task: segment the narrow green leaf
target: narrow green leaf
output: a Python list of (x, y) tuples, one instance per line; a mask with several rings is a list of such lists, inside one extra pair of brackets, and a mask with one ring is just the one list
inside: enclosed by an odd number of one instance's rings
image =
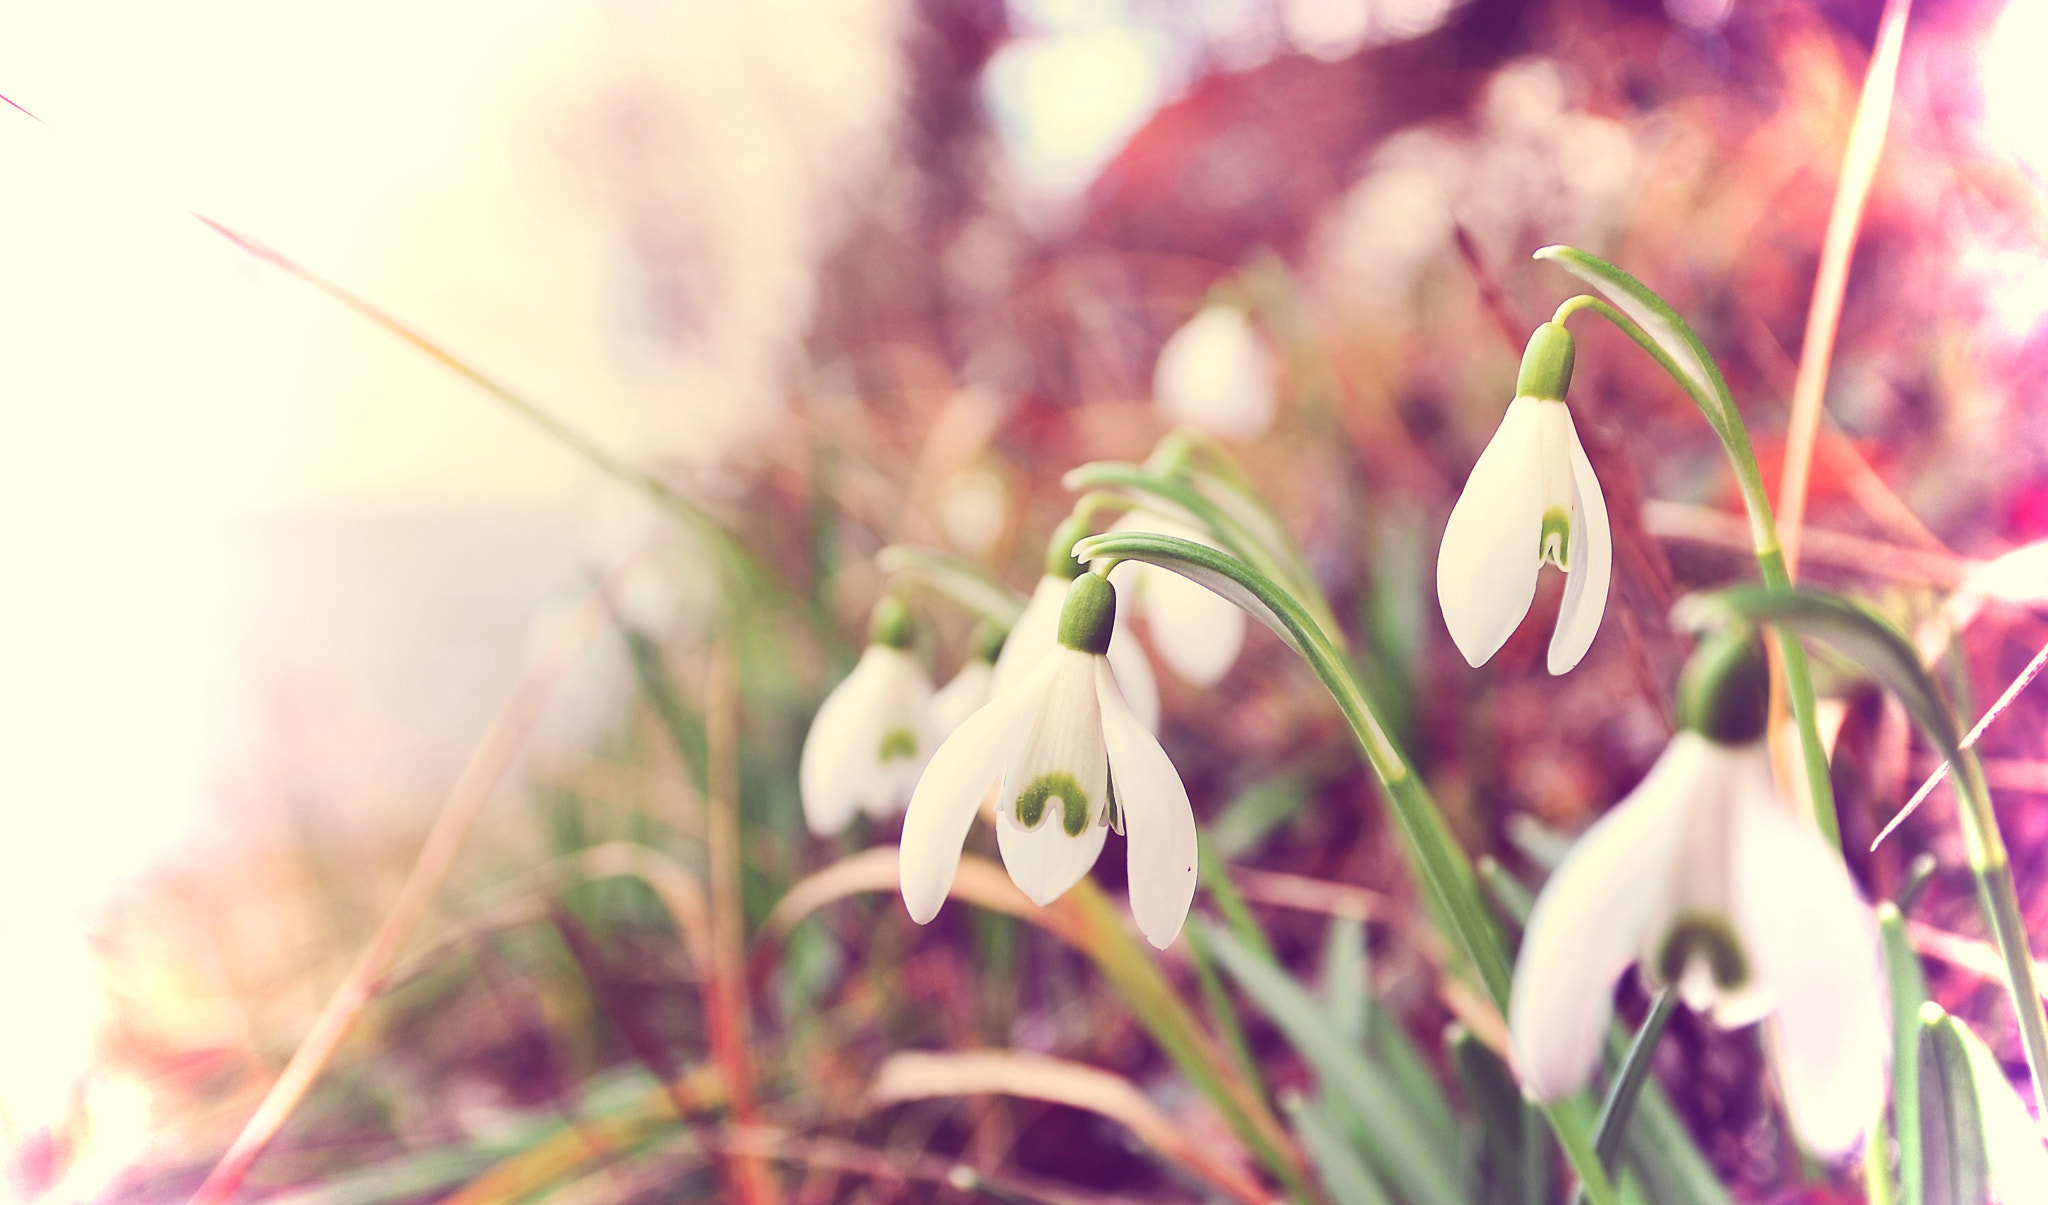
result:
[(1299, 767), (1254, 782), (1229, 801), (1214, 818), (1205, 824), (1202, 833), (1202, 847), (1205, 852), (1213, 848), (1220, 862), (1227, 863), (1258, 846), (1270, 832), (1299, 814), (1321, 781), (1319, 777)]
[(1264, 932), (1250, 911), (1229, 875), (1227, 864), (1222, 853), (1214, 848), (1214, 843), (1204, 841), (1198, 851), (1200, 881), (1235, 937), (1249, 949), (1270, 961), (1276, 958)]
[(1315, 1167), (1325, 1188), (1338, 1205), (1395, 1205), (1393, 1199), (1342, 1135), (1342, 1127), (1321, 1107), (1291, 1092), (1282, 1095), (1279, 1103)]
[(1454, 1148), (1463, 1146), (1463, 1137), (1437, 1074), (1420, 1052), (1397, 1016), (1385, 1007), (1374, 1007), (1368, 1012), (1366, 1049), (1370, 1057), (1385, 1069), (1403, 1098), (1439, 1144)]
[(1996, 1057), (1968, 1027), (1951, 1016), (1949, 1022), (1967, 1058), (1978, 1105), (1992, 1187), (1998, 1199), (2009, 1204), (2025, 1200), (2048, 1185), (2048, 1148), (2044, 1148), (2042, 1133)]
[[(1498, 1205), (1525, 1205), (1532, 1200), (1548, 1199), (1547, 1145), (1536, 1132), (1519, 1086), (1507, 1065), (1463, 1025), (1454, 1023), (1446, 1030), (1446, 1043), (1452, 1065), (1475, 1115), (1487, 1158), (1487, 1200)], [(1543, 1192), (1540, 1198), (1529, 1193), (1531, 1173), (1540, 1169)], [(1531, 1145), (1539, 1149), (1532, 1168)]]
[(1623, 1144), (1637, 1101), (1648, 1078), (1654, 1051), (1677, 1005), (1676, 991), (1667, 986), (1653, 1001), (1652, 1006), (1636, 1033), (1611, 1081), (1596, 1122), (1595, 1147), (1603, 1165), (1612, 1171)]
[(1323, 1003), (1333, 1026), (1347, 1043), (1357, 1046), (1365, 1043), (1369, 1008), (1367, 951), (1365, 927), (1362, 918), (1346, 916), (1332, 917), (1327, 927), (1321, 969)]
[(1245, 1037), (1241, 1018), (1215, 970), (1213, 958), (1202, 929), (1197, 925), (1186, 928), (1190, 960), (1196, 972), (1198, 984), (1213, 1024), (1241, 1076), (1254, 1092), (1264, 1095), (1266, 1089), (1260, 1066)]
[(1911, 946), (1899, 909), (1889, 902), (1879, 902), (1876, 910), (1889, 988), (1893, 1024), (1892, 1085), (1893, 1128), (1899, 1154), (1900, 1205), (1922, 1205), (1924, 1180), (1920, 1107), (1920, 1008), (1926, 1001), (1926, 985), (1918, 952)]
[(648, 634), (619, 618), (617, 625), (626, 643), (639, 685), (659, 717), (675, 751), (697, 790), (704, 791), (707, 783), (708, 745), (704, 722), (688, 705), (676, 688), (659, 645)]
[(1958, 1032), (1960, 1026), (1934, 1002), (1926, 1002), (1920, 1012), (1918, 1061), (1925, 1177), (1924, 1200), (1930, 1205), (1980, 1205), (1988, 1200), (1988, 1171), (1982, 1122), (1968, 1056)]
[(1373, 1065), (1335, 1029), (1321, 1004), (1277, 965), (1250, 952), (1219, 927), (1207, 926), (1212, 953), (1245, 993), (1272, 1019), (1300, 1055), (1317, 1071), (1319, 1080), (1352, 1110), (1364, 1126), (1369, 1143), (1368, 1157), (1409, 1205), (1462, 1205), (1463, 1152), (1439, 1145), (1409, 1109), (1384, 1072)]

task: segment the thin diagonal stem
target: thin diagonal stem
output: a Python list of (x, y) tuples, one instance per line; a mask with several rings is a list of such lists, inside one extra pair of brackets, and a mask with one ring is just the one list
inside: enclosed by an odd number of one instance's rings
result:
[[(1972, 748), (1987, 728), (2048, 665), (2048, 645), (2044, 645), (2022, 672), (1961, 740), (1960, 747), (1966, 750)], [(1874, 850), (1911, 815), (1932, 791), (1951, 771), (1952, 763), (1945, 759), (1876, 837), (1869, 847)]]
[[(1589, 309), (1610, 321), (1647, 351), (1689, 394), (1721, 440), (1732, 467), (1748, 513), (1760, 577), (1767, 589), (1788, 590), (1792, 584), (1777, 526), (1756, 458), (1741, 418), (1730, 403), (1701, 395), (1674, 359), (1643, 327), (1615, 306), (1598, 297), (1581, 294), (1561, 303), (1552, 320), (1560, 324), (1579, 309)], [(1825, 746), (1819, 734), (1816, 703), (1810, 670), (1802, 647), (1790, 632), (1776, 631), (1775, 641), (1793, 716), (1798, 728), (1809, 796), (1820, 833), (1831, 846), (1839, 847), (1839, 832)]]

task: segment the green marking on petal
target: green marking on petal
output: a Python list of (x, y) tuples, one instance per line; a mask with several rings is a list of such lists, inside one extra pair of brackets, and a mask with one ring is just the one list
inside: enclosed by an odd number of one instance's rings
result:
[(879, 760), (884, 763), (899, 758), (909, 759), (916, 756), (918, 746), (915, 734), (906, 726), (896, 726), (885, 731), (880, 740), (878, 755)]
[(1704, 957), (1717, 985), (1724, 989), (1736, 989), (1748, 981), (1749, 971), (1739, 940), (1725, 918), (1705, 913), (1691, 913), (1679, 919), (1671, 929), (1658, 956), (1656, 969), (1663, 982), (1676, 983), (1695, 957)]
[(1015, 801), (1013, 814), (1018, 824), (1026, 830), (1035, 829), (1042, 822), (1049, 799), (1058, 798), (1062, 804), (1061, 827), (1070, 837), (1078, 837), (1088, 824), (1088, 798), (1072, 774), (1061, 769), (1040, 775), (1022, 790)]
[(1539, 562), (1547, 562), (1565, 570), (1569, 570), (1569, 551), (1570, 523), (1568, 514), (1562, 507), (1550, 507), (1544, 511), (1539, 542)]

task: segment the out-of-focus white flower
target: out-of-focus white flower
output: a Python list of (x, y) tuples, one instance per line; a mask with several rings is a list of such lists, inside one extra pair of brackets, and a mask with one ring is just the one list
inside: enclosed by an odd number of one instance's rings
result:
[(1265, 433), (1273, 421), (1277, 400), (1274, 359), (1252, 329), (1242, 309), (1216, 303), (1205, 307), (1166, 341), (1155, 367), (1154, 404), (1167, 419), (1222, 436), (1253, 439)]
[(952, 680), (934, 694), (931, 709), (935, 734), (942, 741), (991, 698), (994, 680), (994, 663), (1007, 636), (1006, 630), (984, 623), (974, 634), (974, 650)]
[[(999, 696), (1021, 683), (1056, 646), (1062, 604), (1068, 592), (1069, 579), (1049, 572), (1040, 579), (994, 665), (992, 697)], [(1118, 613), (1107, 656), (1124, 699), (1148, 731), (1157, 732), (1159, 720), (1159, 700), (1156, 680), (1143, 650), (1129, 630), (1124, 615)]]
[(984, 465), (956, 474), (947, 481), (940, 502), (941, 520), (949, 542), (970, 556), (982, 556), (1001, 534), (1009, 511), (1009, 489), (1001, 476)]
[(1613, 984), (1631, 962), (1654, 984), (1674, 984), (1684, 1003), (1729, 1028), (1769, 1018), (1768, 1051), (1792, 1125), (1809, 1146), (1835, 1156), (1853, 1149), (1882, 1097), (1889, 1040), (1875, 924), (1840, 858), (1776, 799), (1764, 729), (1761, 652), (1753, 658), (1754, 705), (1706, 709), (1673, 739), (1640, 785), (1578, 841), (1547, 882), (1531, 914), (1514, 972), (1508, 1024), (1518, 1072), (1525, 1089), (1540, 1100), (1556, 1100), (1586, 1086), (1609, 1025)]
[(1450, 517), (1439, 551), (1437, 582), (1440, 605), (1452, 638), (1471, 666), (1483, 665), (1506, 642), (1528, 611), (1541, 565), (1549, 562), (1567, 573), (1567, 582), (1548, 655), (1549, 672), (1560, 675), (1576, 665), (1590, 646), (1603, 616), (1611, 574), (1612, 544), (1604, 498), (1562, 398), (1569, 383), (1573, 353), (1571, 338), (1560, 325), (1545, 322), (1531, 338), (1514, 401), (1474, 467)]
[(943, 743), (918, 783), (905, 817), (900, 854), (901, 891), (912, 918), (922, 925), (936, 915), (954, 880), (964, 838), (985, 797), (996, 787), (998, 844), (1006, 867), (1019, 888), (1038, 905), (1048, 904), (1080, 880), (1099, 856), (1111, 826), (1127, 834), (1130, 902), (1140, 930), (1158, 948), (1170, 945), (1185, 920), (1196, 882), (1197, 833), (1186, 791), (1169, 759), (1126, 702), (1107, 656), (1114, 628), (1115, 588), (1098, 575), (1085, 574), (1069, 588), (1054, 644), (1016, 687), (997, 695)]
[(843, 830), (859, 810), (880, 818), (903, 808), (937, 743), (931, 712), (933, 691), (926, 673), (909, 650), (909, 617), (899, 602), (887, 598), (877, 608), (869, 644), (853, 671), (829, 695), (813, 720), (800, 757), (799, 778), (800, 796), (808, 826), (823, 837)]
[[(1124, 598), (1135, 600), (1145, 620), (1154, 648), (1176, 674), (1193, 685), (1214, 686), (1234, 664), (1244, 641), (1246, 617), (1236, 605), (1186, 577), (1133, 560), (1122, 561), (1110, 574)], [(1145, 512), (1129, 512), (1112, 525), (1112, 531), (1141, 531), (1179, 537), (1214, 548), (1215, 541), (1191, 526)]]

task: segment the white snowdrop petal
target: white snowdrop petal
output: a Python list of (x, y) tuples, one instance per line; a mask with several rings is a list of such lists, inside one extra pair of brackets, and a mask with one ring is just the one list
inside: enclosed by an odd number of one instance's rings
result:
[[(1143, 614), (1155, 651), (1180, 678), (1196, 686), (1214, 686), (1234, 663), (1242, 647), (1246, 616), (1235, 604), (1182, 575), (1137, 561), (1124, 561), (1111, 572), (1111, 580), (1118, 588), (1121, 605), (1134, 606)], [(1113, 532), (1138, 531), (1173, 536), (1217, 549), (1216, 541), (1203, 532), (1183, 522), (1144, 511), (1128, 511), (1109, 528)]]
[(1042, 575), (1025, 608), (1013, 626), (995, 663), (991, 697), (1002, 694), (1023, 680), (1057, 644), (1058, 622), (1070, 583), (1052, 575)]
[(1747, 794), (1738, 799), (1732, 918), (1755, 973), (1776, 1000), (1776, 1012), (1768, 1028), (1771, 1055), (1791, 1123), (1808, 1146), (1836, 1157), (1853, 1150), (1873, 1116), (1873, 1104), (1883, 1098), (1889, 1030), (1874, 921), (1837, 854), (1773, 800)]
[(1168, 419), (1224, 436), (1255, 438), (1265, 432), (1274, 417), (1277, 399), (1272, 357), (1258, 341), (1243, 312), (1233, 306), (1207, 306), (1168, 339), (1155, 366), (1155, 404)]
[(1570, 570), (1548, 654), (1548, 670), (1554, 675), (1567, 672), (1583, 658), (1599, 628), (1609, 592), (1612, 556), (1612, 536), (1602, 491), (1566, 408), (1562, 407), (1573, 481), (1578, 501), (1571, 532)]
[(994, 674), (993, 665), (975, 656), (969, 659), (951, 681), (934, 693), (931, 702), (932, 726), (939, 739), (943, 739), (955, 730), (991, 697)]
[(1107, 665), (1098, 663), (1095, 677), (1110, 776), (1125, 826), (1130, 904), (1140, 930), (1155, 947), (1165, 949), (1178, 935), (1190, 907), (1197, 882), (1197, 831), (1185, 786), (1163, 749), (1127, 706)]
[(1052, 679), (1055, 661), (1048, 657), (1013, 691), (994, 699), (962, 724), (937, 750), (917, 784), (904, 819), (899, 858), (900, 887), (910, 915), (920, 925), (935, 916), (952, 886), (965, 837), (984, 797), (999, 780), (1019, 745), (1030, 736), (1030, 723)]
[(1580, 837), (1545, 885), (1530, 916), (1515, 967), (1509, 1013), (1510, 1039), (1524, 1088), (1540, 1100), (1556, 1100), (1585, 1086), (1595, 1067), (1611, 1014), (1614, 983), (1636, 956), (1650, 931), (1666, 923), (1683, 816), (1697, 786), (1702, 750), (1683, 733), (1670, 744), (1638, 788)]
[(1541, 460), (1538, 407), (1549, 403), (1518, 397), (1510, 404), (1498, 430), (1478, 459), (1451, 514), (1438, 552), (1437, 589), (1446, 625), (1466, 661), (1476, 667), (1488, 661), (1519, 625), (1533, 599), (1538, 571), (1542, 515)]
[(853, 671), (828, 695), (813, 720), (800, 755), (799, 774), (800, 797), (808, 826), (815, 835), (827, 836), (845, 829), (879, 769), (879, 749), (886, 722), (887, 698), (892, 688), (887, 668), (891, 656), (902, 656), (901, 651), (873, 644), (866, 649)]
[[(1099, 823), (1109, 788), (1108, 765), (1094, 675), (1101, 658), (1063, 647), (1051, 659), (1056, 665), (1029, 728), (1028, 739), (1014, 750), (1004, 774), (997, 826), (999, 850), (1013, 881), (1036, 905), (1045, 906), (1069, 889), (1092, 867), (1105, 842), (1107, 828)], [(1019, 794), (1053, 787), (1051, 798), (1043, 798), (1043, 817), (1028, 830), (1018, 822)], [(1081, 815), (1070, 820), (1068, 807), (1081, 808)], [(1066, 791), (1080, 796), (1069, 801)]]
[(883, 662), (884, 687), (878, 694), (882, 714), (873, 748), (874, 768), (856, 802), (870, 816), (881, 818), (901, 812), (939, 741), (931, 718), (933, 690), (927, 675), (912, 653), (891, 648), (883, 650), (892, 655)]
[(1130, 630), (1124, 616), (1120, 610), (1107, 652), (1107, 659), (1116, 676), (1124, 698), (1140, 721), (1150, 731), (1157, 732), (1160, 720), (1160, 703), (1156, 679), (1144, 650)]
[(1959, 1023), (1958, 1029), (1975, 1084), (1991, 1178), (1998, 1200), (2013, 1205), (2032, 1199), (2028, 1194), (2048, 1184), (2048, 1148), (2043, 1147), (2042, 1134), (1996, 1057), (1968, 1027)]
[(1167, 570), (1147, 569), (1139, 597), (1154, 648), (1180, 678), (1196, 686), (1209, 687), (1221, 680), (1238, 658), (1244, 640), (1246, 617), (1236, 606), (1197, 583)]

